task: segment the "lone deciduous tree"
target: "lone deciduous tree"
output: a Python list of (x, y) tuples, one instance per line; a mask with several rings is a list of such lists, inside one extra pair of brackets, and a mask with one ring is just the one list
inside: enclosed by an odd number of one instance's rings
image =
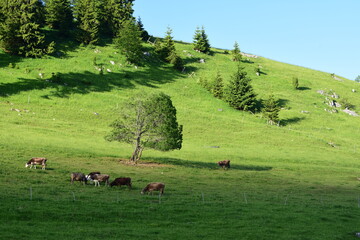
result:
[(113, 122), (111, 126), (113, 129), (111, 133), (105, 139), (109, 141), (116, 141), (128, 143), (134, 145), (134, 150), (130, 159), (130, 161), (135, 162), (139, 161), (141, 157), (143, 149), (147, 147), (157, 150), (166, 151), (177, 149), (181, 149), (182, 145), (182, 125), (179, 125), (176, 118), (176, 110), (169, 96), (163, 93), (143, 97), (138, 97), (129, 100), (120, 113), (120, 118)]

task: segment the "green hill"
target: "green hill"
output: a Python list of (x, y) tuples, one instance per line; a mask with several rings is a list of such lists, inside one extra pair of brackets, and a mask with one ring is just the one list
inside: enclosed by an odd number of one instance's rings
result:
[[(280, 126), (269, 126), (260, 113), (253, 114), (234, 110), (225, 102), (215, 98), (199, 84), (200, 79), (213, 80), (219, 70), (227, 83), (238, 66), (224, 50), (214, 49), (212, 56), (195, 52), (190, 44), (177, 43), (176, 47), (186, 66), (184, 73), (177, 72), (169, 65), (161, 62), (154, 53), (151, 45), (146, 46), (149, 56), (144, 55), (147, 64), (140, 67), (128, 64), (112, 45), (93, 47), (75, 47), (70, 42), (58, 56), (45, 59), (28, 59), (13, 57), (0, 51), (0, 149), (2, 158), (0, 171), (1, 229), (3, 238), (16, 239), (100, 239), (184, 239), (353, 239), (355, 232), (360, 232), (358, 220), (360, 216), (359, 178), (359, 119), (327, 104), (332, 98), (328, 96), (336, 92), (338, 102), (344, 101), (360, 107), (359, 84), (330, 74), (270, 60), (263, 57), (245, 59), (242, 63), (252, 80), (252, 84), (259, 100), (265, 100), (271, 92), (281, 101)], [(105, 141), (104, 137), (110, 130), (109, 125), (121, 110), (121, 104), (131, 96), (160, 90), (171, 96), (180, 123), (184, 126), (183, 147), (180, 151), (162, 152), (145, 149), (142, 163), (135, 166), (119, 161), (130, 157), (133, 146)], [(96, 170), (109, 174), (112, 179), (119, 177), (132, 177), (133, 190), (70, 184), (70, 172), (90, 172)], [(148, 182), (163, 181), (166, 185), (164, 196), (141, 196), (140, 191)], [(33, 157), (48, 157), (48, 170), (44, 171), (24, 168), (26, 161)], [(228, 172), (218, 168), (215, 162), (230, 158), (232, 166)], [(299, 77), (300, 88), (295, 91), (292, 85), (292, 77)], [(102, 75), (94, 66), (94, 61), (106, 69)], [(261, 66), (262, 75), (257, 76), (254, 69)]]

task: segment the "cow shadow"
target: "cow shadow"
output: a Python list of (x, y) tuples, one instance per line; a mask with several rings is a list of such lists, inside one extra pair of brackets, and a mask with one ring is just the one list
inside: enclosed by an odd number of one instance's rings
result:
[[(174, 158), (143, 158), (144, 160), (161, 164), (166, 164), (180, 166), (190, 168), (206, 169), (210, 169), (215, 170), (220, 169), (222, 168), (217, 165), (217, 160), (212, 163), (208, 162), (203, 162), (186, 160)], [(255, 171), (268, 171), (272, 169), (272, 167), (266, 166), (246, 165), (242, 165), (230, 163), (230, 168), (227, 170), (234, 170)]]

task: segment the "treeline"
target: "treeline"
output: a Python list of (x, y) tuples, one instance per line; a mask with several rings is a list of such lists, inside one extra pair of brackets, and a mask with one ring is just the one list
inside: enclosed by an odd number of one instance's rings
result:
[(84, 44), (97, 44), (102, 37), (117, 39), (123, 34), (127, 32), (126, 28), (136, 30), (136, 36), (144, 39), (148, 37), (147, 33), (143, 28), (140, 18), (136, 20), (133, 16), (133, 4), (134, 0), (16, 0), (2, 0), (0, 3), (0, 47), (5, 51), (11, 54), (29, 57), (40, 57), (53, 52), (56, 41), (50, 41), (49, 33), (56, 34), (56, 39), (63, 38), (76, 40)]

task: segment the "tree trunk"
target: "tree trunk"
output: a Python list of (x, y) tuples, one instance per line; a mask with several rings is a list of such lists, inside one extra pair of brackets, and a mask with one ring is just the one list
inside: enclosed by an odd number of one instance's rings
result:
[(135, 163), (139, 160), (140, 160), (142, 153), (143, 147), (141, 147), (140, 142), (140, 137), (138, 137), (136, 141), (136, 143), (134, 151), (131, 156), (130, 161)]

